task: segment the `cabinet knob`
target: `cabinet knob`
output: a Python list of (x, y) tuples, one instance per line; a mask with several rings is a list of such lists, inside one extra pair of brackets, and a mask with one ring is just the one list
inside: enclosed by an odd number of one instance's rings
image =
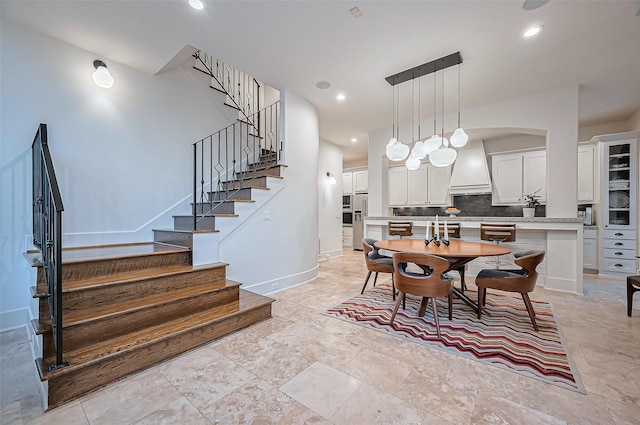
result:
[(623, 243), (618, 242), (614, 244), (616, 245), (614, 246), (623, 246)]
[(623, 253), (621, 252), (615, 252), (615, 255), (623, 255)]
[(617, 232), (616, 234), (615, 232), (615, 236), (623, 236), (623, 233), (621, 233)]
[(623, 267), (623, 265), (618, 263), (614, 265), (616, 266), (614, 267)]

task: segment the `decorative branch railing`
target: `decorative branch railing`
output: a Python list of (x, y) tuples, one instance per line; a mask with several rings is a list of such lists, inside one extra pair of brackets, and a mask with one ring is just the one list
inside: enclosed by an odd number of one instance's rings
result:
[[(280, 140), (280, 102), (278, 101), (250, 116), (248, 123), (241, 120), (194, 143), (193, 148), (193, 162), (194, 166), (193, 181), (193, 230), (198, 229), (197, 222), (216, 213), (225, 200), (234, 198), (238, 192), (250, 186), (251, 182), (262, 175), (261, 172), (276, 165), (280, 159), (282, 147)], [(262, 122), (262, 130), (259, 134), (249, 122)]]
[(196, 59), (206, 70), (215, 81), (219, 87), (215, 87), (224, 91), (233, 104), (242, 114), (244, 119), (259, 133), (261, 132), (260, 114), (255, 113), (261, 109), (260, 100), (260, 90), (261, 86), (257, 80), (251, 76), (202, 51), (198, 51), (193, 55)]
[(62, 293), (62, 213), (64, 209), (48, 145), (46, 124), (40, 124), (32, 145), (32, 190), (33, 212), (33, 243), (41, 251), (51, 322), (56, 354), (56, 363), (50, 369), (58, 369), (69, 364), (63, 360)]

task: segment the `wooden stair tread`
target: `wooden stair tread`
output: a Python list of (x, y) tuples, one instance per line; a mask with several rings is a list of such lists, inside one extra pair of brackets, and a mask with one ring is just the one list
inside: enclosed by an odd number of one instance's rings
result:
[[(247, 185), (240, 188), (235, 188), (227, 190), (231, 194), (232, 194), (236, 191), (245, 189), (266, 190), (270, 190), (270, 188), (262, 186), (251, 185)], [(215, 194), (217, 193), (224, 194), (228, 192), (225, 189), (218, 191), (210, 191), (209, 193)], [(236, 198), (226, 198), (232, 200)], [(230, 181), (232, 183), (236, 181)]]
[[(195, 215), (198, 217), (237, 217), (240, 215), (236, 214), (227, 213), (221, 214), (203, 214), (199, 213)], [(173, 217), (193, 217), (193, 215), (191, 214), (180, 214), (176, 215), (173, 215)]]
[[(220, 230), (210, 229), (206, 229), (188, 230), (180, 229), (166, 228), (164, 229), (152, 229), (152, 231), (170, 232), (181, 233), (189, 233), (193, 234), (200, 233), (218, 233), (219, 231)], [(189, 217), (193, 217), (192, 215), (188, 215)]]
[(152, 242), (150, 243), (145, 243), (93, 246), (70, 248), (65, 248), (62, 250), (63, 264), (77, 263), (82, 262), (98, 260), (106, 260), (120, 258), (126, 258), (138, 256), (157, 255), (164, 255), (174, 253), (189, 251), (189, 249), (182, 247)]
[(71, 326), (83, 323), (92, 320), (117, 315), (150, 307), (174, 302), (176, 300), (210, 292), (220, 291), (222, 289), (240, 285), (239, 283), (227, 280), (223, 288), (214, 286), (210, 283), (192, 286), (163, 293), (150, 295), (146, 297), (82, 310), (67, 312), (63, 317), (63, 327)]
[(212, 203), (219, 203), (217, 204), (224, 203), (230, 203), (234, 202), (245, 203), (253, 203), (257, 202), (254, 200), (236, 199), (232, 198), (230, 199), (218, 200), (214, 200), (210, 202), (206, 202), (202, 203), (202, 205), (206, 205)]
[(240, 299), (239, 306), (233, 304), (224, 309), (219, 308), (208, 311), (196, 313), (128, 334), (66, 352), (63, 359), (68, 362), (70, 366), (52, 371), (48, 371), (48, 365), (55, 364), (55, 358), (38, 359), (38, 363), (41, 379), (46, 380), (71, 372), (86, 365), (99, 361), (104, 358), (114, 355), (173, 336), (186, 332), (192, 329), (204, 326), (210, 326), (217, 321), (240, 315), (253, 309), (268, 305), (275, 300), (244, 290), (240, 290)]
[(122, 272), (115, 274), (76, 280), (67, 280), (63, 282), (63, 293), (100, 286), (116, 285), (133, 281), (163, 277), (192, 272), (192, 271), (219, 268), (229, 265), (225, 263), (216, 263), (210, 265), (195, 267), (188, 265), (179, 265), (166, 267), (143, 269), (126, 272)]
[[(251, 179), (236, 179), (223, 182), (223, 184), (235, 183), (250, 182), (254, 180), (270, 178), (279, 179), (283, 179), (285, 178), (281, 176), (269, 175), (265, 175), (261, 176), (256, 176), (255, 178)], [(248, 172), (251, 173), (251, 171)]]

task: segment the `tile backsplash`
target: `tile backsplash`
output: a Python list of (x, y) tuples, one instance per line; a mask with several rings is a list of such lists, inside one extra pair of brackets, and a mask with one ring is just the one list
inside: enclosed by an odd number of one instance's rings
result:
[[(461, 210), (460, 216), (484, 217), (522, 217), (522, 206), (491, 206), (492, 194), (485, 194), (483, 195), (453, 195), (453, 206)], [(402, 216), (423, 216), (446, 215), (445, 211), (446, 207), (439, 208), (429, 207), (395, 207), (392, 209), (393, 215)], [(543, 205), (536, 208), (536, 217), (545, 217), (547, 208)]]

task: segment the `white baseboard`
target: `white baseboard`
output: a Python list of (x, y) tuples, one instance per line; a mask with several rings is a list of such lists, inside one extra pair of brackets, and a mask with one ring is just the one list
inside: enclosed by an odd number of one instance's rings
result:
[(339, 257), (343, 255), (343, 250), (341, 249), (336, 249), (338, 250), (333, 250), (327, 251), (320, 253), (318, 257), (318, 261), (321, 261)]
[(4, 312), (0, 312), (0, 332), (19, 328), (24, 326), (27, 327), (27, 334), (32, 334), (29, 330), (30, 326), (30, 321), (31, 319), (28, 307)]
[(259, 283), (249, 286), (242, 285), (242, 288), (261, 295), (267, 295), (306, 283), (318, 277), (319, 273), (319, 265), (317, 265), (309, 270), (272, 280)]

